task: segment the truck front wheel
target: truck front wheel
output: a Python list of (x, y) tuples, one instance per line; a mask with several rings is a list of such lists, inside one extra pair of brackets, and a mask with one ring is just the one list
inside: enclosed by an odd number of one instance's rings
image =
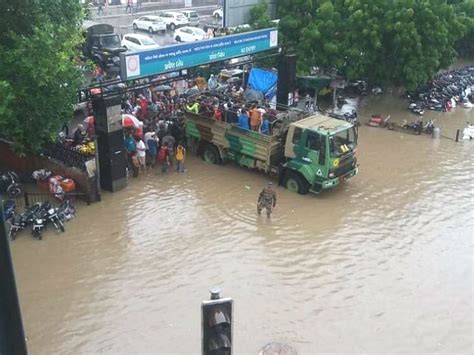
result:
[(203, 149), (202, 156), (204, 160), (208, 163), (215, 164), (219, 164), (221, 160), (220, 157), (218, 149), (214, 145), (210, 144), (206, 144)]
[(309, 185), (307, 181), (299, 174), (294, 172), (288, 172), (285, 174), (284, 181), (284, 186), (289, 190), (293, 192), (296, 192), (300, 194), (304, 194), (308, 193), (309, 189)]

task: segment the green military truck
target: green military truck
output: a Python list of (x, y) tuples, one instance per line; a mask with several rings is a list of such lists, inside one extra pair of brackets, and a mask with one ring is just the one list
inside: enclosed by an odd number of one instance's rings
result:
[(234, 161), (243, 166), (279, 176), (279, 184), (284, 186), (290, 190), (302, 194), (310, 192), (319, 193), (323, 190), (332, 188), (356, 175), (358, 171), (357, 159), (355, 155), (356, 151), (358, 132), (356, 127), (350, 123), (318, 114), (301, 119), (301, 113), (289, 112), (279, 114), (273, 123), (271, 135), (265, 135), (241, 128), (234, 124), (219, 121), (194, 113), (186, 112), (186, 134), (188, 141), (207, 162), (217, 164), (227, 160)]

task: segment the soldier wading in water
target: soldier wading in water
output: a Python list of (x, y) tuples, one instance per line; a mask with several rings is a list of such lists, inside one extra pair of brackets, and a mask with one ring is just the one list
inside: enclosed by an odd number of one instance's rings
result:
[(263, 209), (264, 208), (266, 209), (267, 217), (270, 218), (272, 213), (272, 209), (276, 206), (276, 194), (272, 187), (273, 187), (273, 183), (269, 182), (267, 185), (261, 192), (258, 199), (257, 210), (257, 212), (260, 216)]

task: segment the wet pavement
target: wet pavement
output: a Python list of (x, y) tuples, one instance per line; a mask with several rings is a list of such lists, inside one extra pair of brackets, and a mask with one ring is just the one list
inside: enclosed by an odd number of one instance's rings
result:
[[(278, 205), (271, 220), (256, 215), (256, 198), (268, 177), (233, 165), (211, 166), (196, 158), (189, 159), (186, 174), (154, 172), (132, 180), (126, 190), (103, 196), (103, 202), (81, 209), (62, 236), (48, 231), (41, 243), (24, 234), (11, 244), (30, 354), (127, 353), (169, 353), (196, 354), (200, 352), (200, 302), (208, 297), (208, 288), (219, 284), (225, 296), (233, 297), (235, 310), (234, 334), (235, 354), (256, 354), (261, 347), (272, 341), (291, 344), (300, 354), (319, 353), (447, 353), (468, 354), (473, 352), (473, 295), (474, 167), (473, 163), (474, 141), (456, 142), (450, 139), (433, 140), (427, 135), (417, 136), (364, 126), (360, 128), (358, 156), (361, 173), (339, 189), (320, 195), (298, 196), (278, 187)], [(412, 118), (403, 99), (388, 94), (364, 99), (358, 117), (364, 122), (374, 113), (390, 114), (395, 121)], [(434, 118), (445, 136), (453, 137), (457, 129), (474, 116), (474, 110), (458, 108), (450, 113), (427, 112), (423, 120)]]
[[(146, 13), (122, 14), (117, 16), (100, 18), (95, 19), (96, 22), (111, 24), (119, 34), (123, 35), (131, 33), (138, 33), (146, 35), (152, 38), (155, 42), (161, 46), (173, 44), (176, 44), (173, 31), (169, 30), (163, 33), (155, 33), (151, 35), (146, 31), (140, 30), (134, 31), (132, 26), (133, 20), (146, 15), (155, 15), (164, 10), (147, 11)], [(216, 6), (206, 6), (202, 7), (187, 8), (186, 10), (194, 10), (198, 13), (200, 22), (198, 27), (203, 28), (207, 25), (220, 25), (222, 21), (214, 19), (212, 16), (213, 11), (218, 7)], [(179, 9), (173, 7), (173, 10), (180, 11)]]

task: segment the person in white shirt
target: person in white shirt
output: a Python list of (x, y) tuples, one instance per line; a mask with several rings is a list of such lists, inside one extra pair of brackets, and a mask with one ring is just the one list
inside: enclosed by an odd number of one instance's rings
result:
[(137, 151), (137, 156), (139, 163), (139, 170), (141, 171), (143, 167), (143, 171), (146, 172), (146, 147), (144, 142), (143, 141), (143, 140), (138, 138), (137, 141), (136, 147)]

